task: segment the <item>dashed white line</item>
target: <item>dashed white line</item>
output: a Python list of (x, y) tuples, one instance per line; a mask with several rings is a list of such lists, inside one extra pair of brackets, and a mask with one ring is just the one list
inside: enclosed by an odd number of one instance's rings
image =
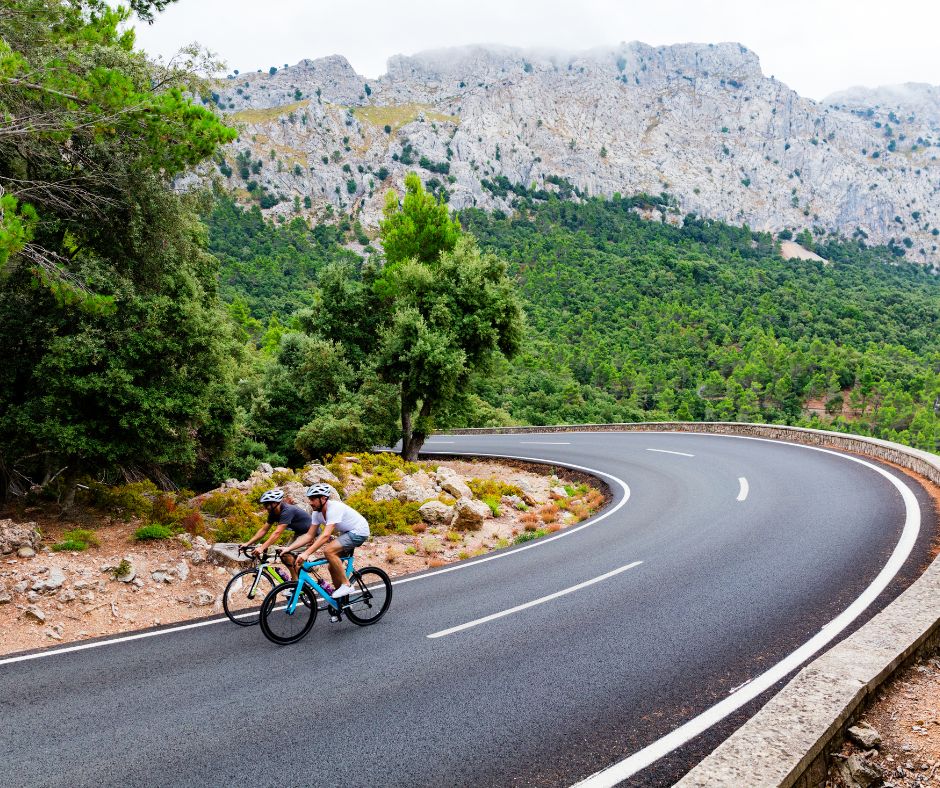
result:
[[(893, 552), (877, 576), (855, 601), (812, 638), (762, 674), (755, 677), (726, 698), (654, 742), (620, 761), (575, 784), (575, 788), (607, 788), (615, 786), (673, 751), (720, 721), (773, 686), (828, 644), (860, 615), (879, 595), (900, 570), (913, 548), (920, 531), (921, 517), (919, 505), (913, 492), (904, 482), (884, 469), (859, 458), (819, 447), (802, 446), (807, 449), (833, 455), (866, 466), (886, 478), (899, 492), (905, 505), (906, 517), (901, 536)], [(746, 438), (765, 441), (770, 439)]]
[(739, 477), (740, 489), (736, 500), (740, 502), (744, 501), (747, 497), (749, 492), (749, 485), (747, 479), (744, 477)]
[(659, 449), (647, 448), (647, 451), (661, 453), (683, 456), (688, 457), (693, 457), (696, 455), (692, 454), (683, 452), (666, 450)]
[(635, 561), (589, 580), (520, 605), (459, 625), (427, 635), (427, 638), (432, 639), (438, 638), (471, 628), (521, 611), (583, 589), (610, 578), (644, 563), (640, 561)]

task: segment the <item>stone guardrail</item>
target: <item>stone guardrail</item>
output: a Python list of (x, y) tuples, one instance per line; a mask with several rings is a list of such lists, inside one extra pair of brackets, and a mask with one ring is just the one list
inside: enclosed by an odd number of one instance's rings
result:
[[(858, 630), (810, 662), (741, 727), (676, 784), (676, 788), (696, 788), (772, 786), (808, 788), (825, 784), (828, 754), (877, 688), (919, 651), (940, 642), (940, 556), (909, 588)], [(913, 471), (940, 486), (940, 456), (874, 438), (795, 427), (739, 423), (654, 422), (650, 423), (456, 429), (447, 434), (498, 434), (588, 431), (632, 432), (637, 431), (689, 432), (759, 437), (830, 448), (885, 460)]]

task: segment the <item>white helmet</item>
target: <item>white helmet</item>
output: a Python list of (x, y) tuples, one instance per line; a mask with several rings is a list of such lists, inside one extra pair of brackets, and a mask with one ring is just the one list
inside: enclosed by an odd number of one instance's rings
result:
[(260, 503), (275, 502), (275, 503), (280, 502), (284, 499), (284, 494), (282, 490), (276, 488), (267, 491), (263, 493), (260, 499)]
[(323, 483), (315, 483), (306, 489), (306, 493), (307, 497), (318, 497), (320, 496), (330, 498), (332, 491), (330, 485)]

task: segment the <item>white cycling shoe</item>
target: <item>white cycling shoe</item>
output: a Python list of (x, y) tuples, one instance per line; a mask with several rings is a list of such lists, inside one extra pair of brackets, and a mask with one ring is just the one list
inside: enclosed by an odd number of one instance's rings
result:
[(334, 599), (340, 597), (347, 596), (355, 589), (349, 584), (344, 584), (338, 588), (333, 591), (332, 595)]

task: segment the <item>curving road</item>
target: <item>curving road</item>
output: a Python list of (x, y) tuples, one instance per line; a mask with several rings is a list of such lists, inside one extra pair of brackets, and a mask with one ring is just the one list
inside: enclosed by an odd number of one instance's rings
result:
[(846, 456), (783, 443), (718, 436), (660, 433), (553, 433), (549, 435), (454, 436), (429, 440), (427, 451), (520, 456), (592, 469), (606, 474), (615, 500), (605, 515), (554, 536), (449, 568), (398, 580), (391, 611), (378, 626), (362, 629), (320, 618), (309, 638), (294, 646), (275, 648), (256, 631), (222, 623), (164, 631), (152, 637), (18, 661), (0, 660), (0, 785), (314, 785), (331, 786), (569, 785), (617, 763), (619, 771), (602, 771), (590, 785), (612, 784), (626, 776), (643, 785), (646, 765), (682, 742), (690, 720), (711, 724), (716, 703), (745, 696), (770, 669), (809, 640), (839, 634), (829, 623), (864, 593), (891, 559), (903, 563), (920, 516), (907, 479)]

